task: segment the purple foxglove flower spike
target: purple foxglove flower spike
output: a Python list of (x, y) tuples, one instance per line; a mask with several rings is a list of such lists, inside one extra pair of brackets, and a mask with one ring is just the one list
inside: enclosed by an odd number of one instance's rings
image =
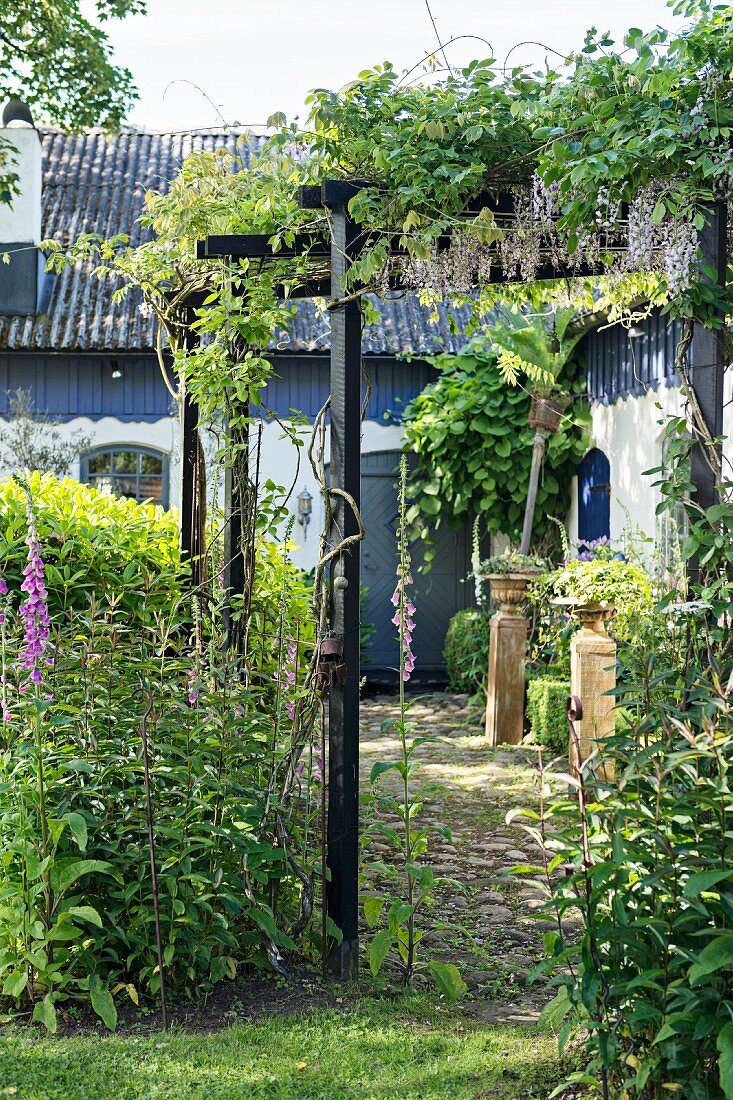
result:
[[(50, 634), (50, 621), (47, 604), (47, 591), (45, 587), (45, 566), (41, 556), (32, 498), (29, 490), (26, 486), (28, 532), (26, 538), (28, 548), (27, 563), (23, 571), (25, 578), (21, 585), (21, 590), (26, 593), (26, 599), (20, 606), (18, 612), (24, 627), (24, 647), (19, 656), (19, 667), (31, 670), (30, 680), (36, 685), (41, 685), (43, 677), (39, 666), (44, 657)], [(45, 657), (46, 663), (52, 663), (52, 659)]]

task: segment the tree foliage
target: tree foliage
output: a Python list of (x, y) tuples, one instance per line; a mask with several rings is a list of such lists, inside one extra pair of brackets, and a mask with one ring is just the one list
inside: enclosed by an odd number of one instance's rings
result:
[(32, 470), (50, 473), (59, 478), (69, 474), (72, 464), (92, 445), (92, 437), (78, 429), (66, 435), (61, 429), (61, 420), (50, 415), (47, 411), (36, 409), (30, 390), (20, 389), (9, 395), (8, 414), (9, 423), (3, 428), (3, 437), (0, 443), (0, 462), (15, 471)]
[[(70, 129), (84, 129), (96, 125), (112, 128), (119, 126), (137, 96), (130, 71), (113, 64), (108, 36), (94, 19), (85, 15), (80, 0), (56, 0), (52, 3), (14, 0), (12, 4), (4, 4), (0, 32), (0, 95), (4, 99), (18, 96), (34, 108), (40, 119)], [(100, 23), (145, 12), (146, 0), (96, 0), (96, 16)]]

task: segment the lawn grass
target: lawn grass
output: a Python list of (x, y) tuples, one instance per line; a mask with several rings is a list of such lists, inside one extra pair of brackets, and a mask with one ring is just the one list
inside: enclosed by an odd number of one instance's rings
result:
[(0, 1095), (26, 1100), (252, 1100), (326, 1100), (512, 1100), (545, 1098), (561, 1078), (554, 1035), (532, 1029), (472, 1023), (449, 1008), (435, 1006), (426, 996), (408, 995), (393, 1002), (364, 998), (341, 1010), (319, 1009), (302, 1016), (277, 1017), (235, 1025), (208, 1036), (181, 1032), (47, 1037), (38, 1031), (14, 1028), (0, 1032)]

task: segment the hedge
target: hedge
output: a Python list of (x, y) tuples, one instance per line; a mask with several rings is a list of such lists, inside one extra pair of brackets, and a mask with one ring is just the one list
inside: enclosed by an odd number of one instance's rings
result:
[(460, 610), (451, 618), (446, 635), (443, 654), (448, 676), (448, 688), (453, 691), (474, 693), (485, 683), (488, 672), (489, 628), (489, 617), (485, 612), (475, 609)]
[(529, 721), (532, 741), (544, 746), (556, 755), (567, 755), (569, 740), (567, 717), (567, 700), (570, 693), (570, 686), (567, 681), (546, 677), (539, 677), (528, 682), (527, 697), (527, 717)]

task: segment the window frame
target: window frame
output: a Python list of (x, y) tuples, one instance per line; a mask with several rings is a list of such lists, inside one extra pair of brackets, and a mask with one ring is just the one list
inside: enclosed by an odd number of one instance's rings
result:
[[(135, 454), (139, 459), (145, 456), (149, 456), (160, 460), (162, 464), (161, 477), (162, 481), (161, 506), (165, 509), (169, 509), (170, 493), (170, 456), (164, 451), (154, 447), (129, 443), (116, 444), (110, 443), (94, 447), (80, 456), (80, 481), (90, 486), (90, 462), (97, 456), (110, 455), (110, 470), (109, 477), (113, 485), (116, 476), (113, 466), (114, 455), (122, 453)], [(135, 498), (121, 493), (127, 499), (133, 499), (140, 503), (159, 503), (150, 497), (140, 499), (139, 493), (141, 478), (147, 476), (139, 471), (140, 461), (135, 464), (138, 468), (134, 474), (121, 473), (117, 476), (129, 479), (134, 478), (137, 492)]]

